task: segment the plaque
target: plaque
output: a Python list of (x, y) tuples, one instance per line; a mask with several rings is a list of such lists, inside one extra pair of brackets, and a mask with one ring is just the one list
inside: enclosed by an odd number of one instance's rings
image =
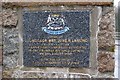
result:
[(91, 12), (88, 10), (74, 10), (70, 11), (23, 11), (23, 53), (23, 65), (29, 67), (89, 67), (90, 46), (90, 16)]

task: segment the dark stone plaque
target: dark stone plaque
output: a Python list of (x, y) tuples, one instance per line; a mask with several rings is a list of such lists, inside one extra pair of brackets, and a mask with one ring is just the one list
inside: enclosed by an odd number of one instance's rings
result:
[(88, 67), (89, 65), (90, 46), (90, 16), (91, 12), (86, 10), (83, 11), (23, 11), (23, 62), (24, 66), (27, 66), (32, 67), (30, 66), (41, 67), (45, 66), (48, 67)]

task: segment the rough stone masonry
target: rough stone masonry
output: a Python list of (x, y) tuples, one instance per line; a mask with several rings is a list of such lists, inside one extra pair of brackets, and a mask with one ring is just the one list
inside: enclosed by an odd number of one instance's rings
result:
[[(45, 68), (36, 68), (34, 67), (30, 68), (18, 66), (19, 50), (19, 42), (18, 27), (18, 22), (19, 18), (18, 15), (18, 11), (19, 7), (17, 6), (12, 6), (12, 8), (10, 3), (6, 4), (3, 4), (3, 7), (2, 14), (0, 14), (0, 17), (1, 15), (3, 19), (2, 23), (3, 21), (2, 27), (3, 25), (3, 59), (3, 69), (4, 67), (3, 76), (5, 78), (15, 77), (18, 78), (39, 78), (55, 78), (59, 77), (66, 78), (72, 78), (74, 77), (79, 78), (81, 74), (79, 73), (89, 74), (93, 72), (97, 72), (95, 73), (90, 75), (90, 76), (98, 78), (102, 77), (111, 78), (115, 76), (113, 75), (114, 69), (114, 54), (115, 42), (114, 38), (115, 26), (115, 22), (114, 7), (112, 6), (103, 6), (105, 5), (100, 6), (102, 10), (102, 14), (99, 20), (99, 25), (98, 23), (99, 28), (98, 35), (97, 34), (98, 40), (98, 53), (96, 53), (97, 55), (98, 64), (97, 68), (93, 69), (89, 69), (85, 68), (81, 69), (69, 69), (69, 70), (66, 74), (66, 72), (63, 74), (51, 72), (47, 73), (47, 69)], [(84, 75), (83, 78), (88, 77), (90, 77)], [(88, 6), (82, 6), (85, 8)], [(93, 7), (96, 7), (92, 5), (90, 5)], [(35, 72), (35, 71), (39, 71), (40, 72)], [(72, 74), (75, 73), (77, 74)], [(81, 7), (80, 5), (79, 7)], [(29, 72), (30, 71), (32, 72)]]

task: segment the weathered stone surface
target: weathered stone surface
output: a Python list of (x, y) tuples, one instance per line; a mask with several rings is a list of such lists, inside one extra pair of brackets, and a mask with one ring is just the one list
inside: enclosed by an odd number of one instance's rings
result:
[(4, 78), (11, 78), (12, 74), (13, 71), (9, 70), (11, 71), (3, 71), (2, 76)]
[(2, 5), (0, 1), (0, 80), (2, 79), (2, 10), (1, 5)]
[[(114, 17), (115, 19), (114, 14), (115, 16), (114, 7), (111, 7), (105, 6), (104, 5), (102, 14), (105, 18), (105, 15), (109, 16), (109, 19), (111, 16), (112, 20)], [(114, 22), (115, 21), (113, 21), (113, 22)], [(113, 18), (112, 18), (112, 17), (113, 17)]]
[(105, 73), (98, 72), (98, 76), (94, 78), (111, 78), (108, 80), (114, 80), (115, 77), (114, 76), (113, 72), (109, 72)]
[(4, 68), (14, 68), (17, 64), (19, 54), (18, 56), (18, 49), (19, 51), (18, 46), (19, 48), (18, 43), (19, 42), (18, 35), (18, 29), (14, 28), (10, 29), (11, 28), (4, 28), (3, 31), (3, 55), (4, 53), (3, 59), (4, 57), (3, 64)]
[(18, 65), (17, 64), (18, 59), (17, 61), (18, 56), (16, 55), (14, 55), (9, 57), (3, 56), (4, 59), (3, 62), (4, 65), (2, 66), (6, 69), (10, 68), (8, 69), (12, 68), (14, 68)]
[(30, 72), (29, 71), (25, 71), (17, 70), (19, 71), (14, 71), (12, 77), (15, 78), (89, 78), (92, 76), (85, 74), (80, 73), (82, 74), (79, 73), (64, 73), (66, 72), (62, 73), (58, 72), (60, 73), (50, 72), (41, 72), (37, 71), (39, 72), (34, 71)]
[(98, 71), (103, 72), (109, 72), (114, 71), (114, 61), (113, 52), (99, 52), (98, 57)]
[(0, 66), (2, 63), (2, 49), (0, 47)]
[[(100, 22), (100, 26), (99, 24), (100, 28), (100, 31), (104, 30), (108, 30), (110, 32), (114, 32), (115, 30), (115, 14), (113, 9), (115, 8), (109, 7), (103, 7), (103, 11), (102, 18)], [(112, 30), (111, 28), (112, 26)]]
[(0, 47), (2, 44), (2, 27), (0, 25)]
[(2, 27), (2, 11), (0, 11), (0, 27)]
[(103, 11), (101, 20), (100, 21), (99, 28), (100, 30), (98, 34), (98, 46), (99, 50), (103, 50), (112, 51), (113, 53), (115, 46), (114, 48), (115, 44), (114, 34), (115, 32), (115, 19), (114, 8), (112, 7), (103, 7)]
[[(0, 65), (3, 65), (2, 64), (2, 13), (0, 9)], [(0, 80), (1, 78), (2, 72), (0, 68)], [(2, 66), (0, 66), (0, 67), (1, 67)]]
[(17, 13), (15, 8), (13, 9), (7, 8), (9, 9), (3, 9), (2, 14), (3, 19), (2, 17), (3, 21), (2, 19), (3, 25), (2, 23), (3, 27), (10, 27), (8, 28), (12, 27), (16, 27), (17, 25), (18, 20)]
[[(0, 23), (0, 66), (2, 63), (2, 29), (1, 20)], [(1, 17), (0, 16), (0, 18), (1, 18)]]
[[(7, 0), (8, 3), (9, 2), (19, 2), (17, 1), (22, 2), (34, 2), (32, 1), (39, 2), (113, 2), (113, 0), (28, 0), (30, 1), (26, 0), (19, 0), (21, 1), (17, 0)], [(7, 2), (6, 1), (2, 0), (3, 2)]]
[(0, 47), (2, 44), (2, 11), (0, 9)]
[(10, 78), (8, 77), (13, 78), (90, 78), (91, 76), (85, 73), (76, 73), (72, 72), (74, 73), (70, 72), (66, 71), (65, 73), (65, 71), (61, 72), (63, 71), (59, 72), (57, 72), (53, 70), (54, 71), (49, 72), (48, 70), (41, 68), (34, 68), (26, 67), (26, 70), (24, 66), (23, 68), (17, 67), (16, 69), (12, 70), (7, 70), (3, 72), (3, 77), (6, 78)]
[(2, 46), (2, 27), (0, 25), (0, 46)]
[(0, 80), (2, 79), (2, 66), (0, 66)]
[(115, 44), (114, 35), (113, 33), (106, 30), (103, 30), (99, 32), (98, 37), (98, 44), (99, 50), (105, 50), (112, 51), (113, 53)]
[[(21, 1), (13, 0), (7, 0), (7, 3), (8, 2), (12, 2), (12, 5), (13, 7), (18, 6), (19, 7), (20, 6), (24, 7), (22, 6), (26, 7), (24, 6), (30, 7), (31, 5), (31, 7), (35, 6), (46, 5), (64, 5), (62, 4), (67, 5), (71, 5), (78, 4), (82, 6), (82, 5), (86, 6), (84, 5), (95, 5), (93, 6), (97, 5), (101, 6), (99, 5), (108, 5), (106, 6), (110, 5), (108, 6), (113, 5), (113, 0), (33, 0), (35, 1), (31, 0), (19, 0)], [(6, 2), (6, 1), (2, 1), (5, 2)]]
[(18, 51), (17, 48), (18, 50), (18, 41), (19, 43), (18, 34), (18, 29), (14, 28), (10, 29), (8, 28), (4, 28), (3, 31), (3, 42), (4, 46), (3, 44), (4, 52), (3, 54), (7, 55), (6, 56), (10, 54), (12, 54)]

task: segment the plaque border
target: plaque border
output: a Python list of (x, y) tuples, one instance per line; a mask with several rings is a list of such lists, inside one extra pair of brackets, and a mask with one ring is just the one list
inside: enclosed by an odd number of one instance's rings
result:
[[(50, 7), (46, 6), (42, 6), (38, 7), (28, 8), (29, 7), (24, 8), (20, 7), (22, 8), (19, 8), (18, 13), (18, 20), (19, 18), (18, 22), (18, 26), (19, 34), (18, 32), (19, 36), (19, 54), (18, 65), (24, 67), (23, 62), (23, 22), (22, 24), (23, 19), (22, 12), (25, 10), (32, 11), (36, 10), (35, 11), (37, 10), (44, 11), (48, 10), (46, 11), (53, 11), (51, 10), (57, 11), (55, 10), (60, 11), (65, 11), (74, 10), (72, 11), (76, 10), (80, 10), (78, 11), (83, 10), (89, 10), (91, 11), (90, 18), (90, 51), (89, 62), (89, 66), (86, 68), (97, 68), (97, 59), (98, 47), (98, 43), (97, 34), (99, 30), (98, 25), (99, 19), (101, 15), (101, 7), (95, 7), (97, 6), (93, 7), (86, 7), (86, 8), (83, 6), (73, 6), (75, 7), (71, 6), (57, 6), (59, 7), (53, 6), (48, 6)], [(69, 68), (71, 67), (67, 67), (65, 68)], [(84, 68), (83, 66), (82, 68)], [(46, 67), (47, 69), (47, 66)]]

